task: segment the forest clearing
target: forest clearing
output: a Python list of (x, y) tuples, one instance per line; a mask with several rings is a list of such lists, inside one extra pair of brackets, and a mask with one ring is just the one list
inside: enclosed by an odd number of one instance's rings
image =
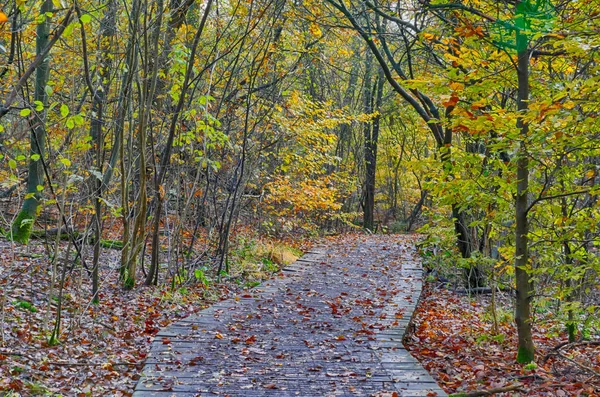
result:
[(0, 396), (15, 396), (292, 395), (444, 396), (600, 396), (599, 172), (600, 168), (600, 0), (0, 0)]

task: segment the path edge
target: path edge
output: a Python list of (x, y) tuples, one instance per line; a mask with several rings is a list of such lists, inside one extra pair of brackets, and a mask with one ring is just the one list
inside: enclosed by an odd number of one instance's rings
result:
[[(414, 326), (416, 308), (422, 301), (425, 285), (422, 259), (419, 255), (413, 260), (407, 260), (402, 265), (402, 271), (409, 271), (416, 281), (409, 292), (412, 302), (404, 308), (409, 309), (404, 312), (409, 317), (396, 320), (397, 325), (390, 325), (386, 331), (375, 335), (376, 339), (372, 343), (379, 351), (381, 363), (385, 371), (390, 377), (399, 397), (417, 397), (426, 396), (447, 397), (448, 395), (431, 374), (422, 364), (404, 345), (404, 341), (408, 334), (410, 327)], [(389, 314), (391, 309), (396, 310), (406, 302), (402, 298), (402, 294), (398, 294), (384, 310)], [(416, 243), (412, 242), (412, 247), (416, 249)], [(416, 388), (410, 387), (409, 384), (417, 385)]]

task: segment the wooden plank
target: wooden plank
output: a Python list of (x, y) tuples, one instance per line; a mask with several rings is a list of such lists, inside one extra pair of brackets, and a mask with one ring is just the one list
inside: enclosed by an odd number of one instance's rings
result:
[[(153, 345), (141, 378), (136, 387), (134, 397), (156, 397), (201, 395), (260, 396), (323, 396), (335, 392), (342, 395), (370, 395), (385, 390), (397, 392), (399, 396), (418, 397), (433, 393), (445, 396), (431, 377), (401, 344), (421, 291), (422, 272), (419, 262), (396, 260), (403, 257), (406, 246), (379, 242), (380, 237), (372, 236), (353, 247), (336, 246), (312, 251), (260, 286), (233, 299), (222, 301), (159, 332)], [(389, 262), (396, 267), (387, 273), (380, 272), (380, 263), (387, 256), (395, 259)], [(361, 323), (352, 319), (360, 315)], [(371, 307), (363, 303), (373, 301)]]

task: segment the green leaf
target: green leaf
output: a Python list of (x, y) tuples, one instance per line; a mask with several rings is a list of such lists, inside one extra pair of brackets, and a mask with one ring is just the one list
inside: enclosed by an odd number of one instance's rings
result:
[(65, 158), (61, 158), (59, 161), (66, 167), (70, 167), (71, 165), (71, 161), (69, 159)]
[(72, 118), (69, 118), (66, 123), (67, 128), (69, 129), (73, 129), (75, 125), (75, 124)]
[(63, 33), (63, 37), (70, 37), (72, 34), (75, 25), (72, 23), (65, 28), (65, 29)]
[(38, 192), (41, 192), (44, 188), (44, 186), (42, 185), (37, 185), (36, 188)]
[(62, 104), (60, 108), (60, 112), (62, 117), (64, 117), (68, 116), (69, 112), (69, 109), (67, 105), (66, 104)]
[(30, 160), (37, 161), (40, 159), (40, 155), (36, 153), (32, 154), (30, 158), (32, 159)]
[(40, 101), (34, 101), (35, 106), (35, 110), (38, 111), (38, 112), (43, 110), (44, 108), (44, 104)]
[(91, 22), (92, 18), (89, 14), (85, 14), (80, 17), (80, 20), (83, 24)]
[(17, 164), (15, 160), (14, 159), (10, 159), (8, 162), (8, 164), (11, 169), (15, 169), (17, 166)]
[(29, 116), (31, 113), (31, 109), (27, 108), (20, 110), (20, 115), (24, 117)]

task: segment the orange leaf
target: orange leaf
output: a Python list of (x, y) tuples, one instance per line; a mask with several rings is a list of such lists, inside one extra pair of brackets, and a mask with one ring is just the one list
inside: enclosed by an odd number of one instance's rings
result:
[(456, 105), (458, 103), (459, 99), (456, 95), (453, 94), (448, 101), (443, 102), (443, 106), (447, 108), (448, 107), (452, 107)]
[(6, 14), (4, 12), (0, 11), (0, 24), (8, 22), (8, 18)]

